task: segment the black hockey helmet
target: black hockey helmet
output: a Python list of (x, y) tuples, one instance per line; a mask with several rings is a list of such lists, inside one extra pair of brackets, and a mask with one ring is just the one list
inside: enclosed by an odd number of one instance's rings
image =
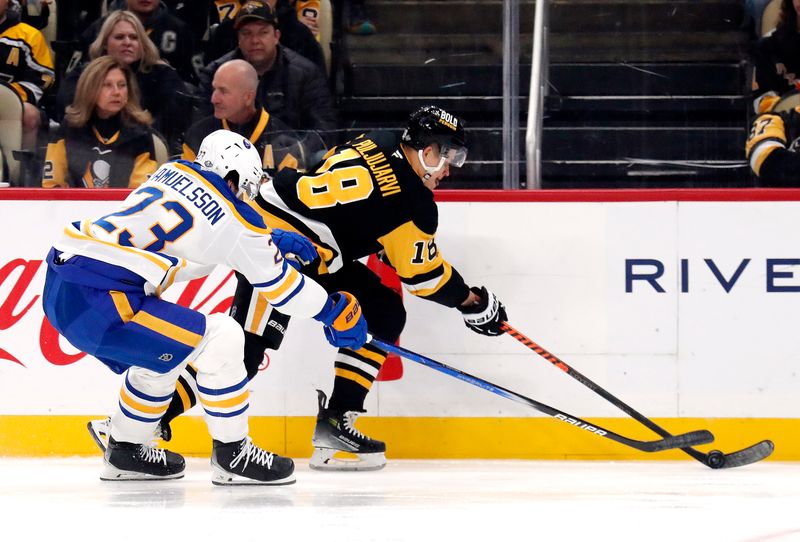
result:
[(420, 108), (411, 114), (401, 138), (401, 141), (418, 150), (422, 150), (432, 143), (438, 144), (440, 152), (449, 164), (455, 167), (461, 167), (467, 159), (466, 136), (462, 120), (454, 115), (434, 105), (427, 105)]

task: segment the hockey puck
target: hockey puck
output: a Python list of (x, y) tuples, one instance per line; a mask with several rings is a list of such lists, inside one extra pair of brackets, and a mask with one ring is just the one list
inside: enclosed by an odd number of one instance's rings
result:
[(708, 466), (713, 469), (718, 469), (723, 467), (725, 463), (725, 456), (721, 451), (717, 450), (713, 450), (708, 454), (706, 462)]

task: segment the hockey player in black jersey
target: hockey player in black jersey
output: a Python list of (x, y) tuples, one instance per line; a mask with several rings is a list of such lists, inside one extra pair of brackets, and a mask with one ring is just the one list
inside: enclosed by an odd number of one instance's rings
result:
[[(435, 240), (439, 215), (432, 191), (453, 167), (461, 167), (466, 159), (465, 134), (461, 119), (437, 107), (426, 106), (413, 113), (401, 138), (389, 131), (371, 131), (331, 150), (307, 173), (286, 169), (278, 172), (272, 182), (266, 183), (252, 204), (270, 227), (302, 233), (314, 243), (316, 250), (281, 245), (280, 234), (271, 236), (284, 253), (294, 253), (307, 262), (302, 270), (329, 291), (347, 290), (359, 298), (371, 335), (394, 343), (405, 326), (406, 314), (400, 295), (381, 284), (380, 279), (357, 259), (377, 253), (394, 268), (409, 293), (461, 311), (467, 327), (476, 332), (492, 336), (501, 334), (500, 323), (506, 319), (505, 308), (487, 288), (469, 287), (453, 266), (442, 257)], [(335, 360), (335, 377), (330, 402), (322, 391), (318, 391), (319, 409), (313, 440), (312, 468), (338, 470), (381, 469), (385, 464), (385, 444), (360, 433), (353, 424), (388, 353), (368, 343), (358, 350), (339, 348)], [(239, 277), (231, 314), (245, 329), (245, 362), (249, 378), (256, 376), (266, 348), (278, 349), (289, 319), (262, 303), (244, 278)], [(196, 403), (192, 374), (185, 370), (178, 382), (179, 389), (162, 421), (162, 429), (187, 407), (186, 398)], [(355, 453), (360, 461), (340, 461), (333, 455), (338, 451)]]

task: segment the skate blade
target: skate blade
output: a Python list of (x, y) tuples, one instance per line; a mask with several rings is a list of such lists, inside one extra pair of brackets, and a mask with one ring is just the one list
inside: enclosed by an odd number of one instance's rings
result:
[(327, 448), (315, 448), (309, 463), (311, 470), (328, 471), (372, 471), (379, 470), (385, 467), (386, 463), (385, 454), (381, 453), (355, 454), (342, 452), (338, 450)]
[(162, 476), (118, 469), (107, 463), (105, 463), (103, 471), (101, 472), (100, 479), (103, 481), (153, 481), (179, 479), (184, 477), (184, 472), (182, 472)]
[(108, 435), (106, 432), (99, 430), (99, 426), (102, 422), (95, 421), (91, 421), (87, 423), (87, 428), (93, 440), (103, 453), (105, 453), (107, 447), (108, 441)]
[(235, 474), (229, 472), (216, 465), (211, 465), (211, 483), (217, 486), (287, 486), (297, 481), (293, 473), (288, 476), (274, 480), (256, 480)]

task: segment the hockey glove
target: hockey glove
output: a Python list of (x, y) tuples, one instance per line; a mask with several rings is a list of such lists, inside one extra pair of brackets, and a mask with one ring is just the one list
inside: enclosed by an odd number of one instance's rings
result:
[(314, 245), (309, 239), (299, 233), (278, 229), (272, 229), (271, 234), (272, 240), (290, 265), (299, 271), (302, 266), (307, 265), (317, 258), (318, 254)]
[(457, 307), (461, 313), (466, 326), (471, 330), (477, 333), (489, 336), (496, 336), (505, 333), (501, 328), (502, 323), (508, 319), (503, 305), (492, 292), (488, 291), (485, 287), (478, 288), (473, 286), (470, 290), (479, 297), (479, 301), (469, 306), (463, 306)]
[(352, 294), (345, 292), (335, 292), (329, 296), (322, 310), (314, 318), (324, 324), (324, 333), (329, 343), (338, 348), (359, 349), (367, 340), (367, 324), (358, 301)]
[(759, 116), (754, 122), (746, 145), (746, 156), (749, 162), (751, 168), (756, 175), (759, 175), (761, 167), (766, 158), (776, 149), (786, 147), (786, 136), (784, 122), (781, 116), (774, 114), (767, 114)]

